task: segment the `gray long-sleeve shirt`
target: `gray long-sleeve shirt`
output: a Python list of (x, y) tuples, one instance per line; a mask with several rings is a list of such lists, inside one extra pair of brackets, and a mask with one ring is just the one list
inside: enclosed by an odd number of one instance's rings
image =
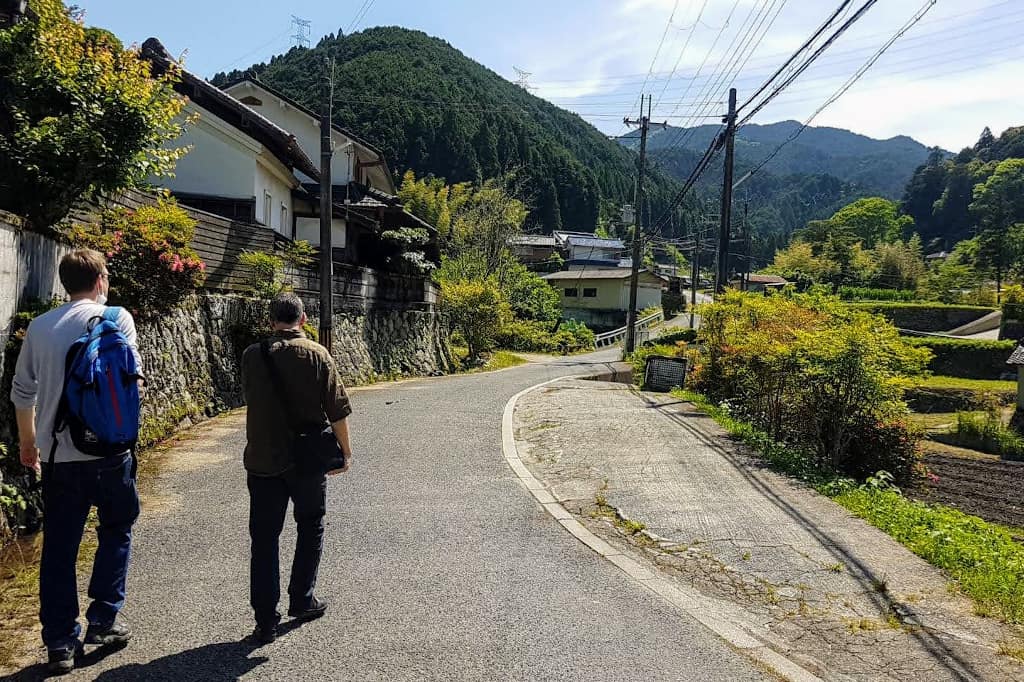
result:
[[(71, 346), (85, 331), (90, 319), (102, 315), (107, 307), (90, 300), (79, 300), (67, 303), (32, 320), (27, 330), (16, 366), (11, 395), (11, 399), (17, 409), (36, 408), (36, 438), (43, 462), (48, 461), (52, 441), (52, 432), (63, 388), (66, 355)], [(70, 434), (66, 430), (58, 434), (58, 445), (55, 455), (55, 462), (90, 461), (96, 459), (78, 451), (71, 442)], [(141, 359), (137, 347), (137, 335), (134, 321), (130, 313), (123, 309), (116, 322), (132, 348), (141, 369)]]

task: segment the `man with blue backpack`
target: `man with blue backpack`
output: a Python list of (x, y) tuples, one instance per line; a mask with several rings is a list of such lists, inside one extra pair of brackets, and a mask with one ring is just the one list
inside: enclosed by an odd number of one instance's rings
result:
[(87, 594), (92, 600), (86, 614), (88, 626), (83, 643), (95, 645), (125, 645), (131, 637), (130, 629), (116, 618), (124, 603), (133, 525), (140, 511), (136, 487), (134, 448), (138, 436), (140, 367), (133, 317), (125, 309), (105, 306), (110, 281), (104, 256), (94, 250), (75, 250), (64, 257), (59, 266), (59, 277), (71, 300), (33, 320), (27, 330), (16, 367), (11, 396), (16, 408), (21, 463), (41, 475), (44, 507), (43, 544), (40, 568), (40, 617), (51, 673), (69, 673), (81, 648), (76, 568), (77, 556), (90, 509), (96, 506), (98, 544)]

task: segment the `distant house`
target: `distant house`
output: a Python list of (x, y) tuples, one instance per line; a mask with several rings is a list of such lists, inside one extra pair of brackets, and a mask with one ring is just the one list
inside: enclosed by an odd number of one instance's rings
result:
[(559, 253), (557, 242), (555, 236), (530, 234), (513, 237), (509, 242), (509, 246), (514, 256), (522, 263), (528, 267), (537, 267), (551, 262), (555, 255)]
[(619, 268), (622, 260), (626, 255), (626, 248), (622, 240), (597, 237), (591, 233), (556, 231), (552, 234), (559, 249), (563, 251), (567, 267), (572, 270), (603, 268)]
[[(629, 301), (630, 269), (602, 268), (564, 271), (543, 275), (544, 279), (561, 294), (564, 318), (580, 321), (598, 330), (614, 329), (625, 325)], [(637, 298), (637, 309), (660, 305), (662, 291), (666, 281), (647, 270), (640, 270)]]
[(936, 252), (926, 255), (925, 258), (926, 263), (930, 265), (933, 264), (941, 263), (948, 259), (950, 255), (949, 253), (943, 250), (943, 251)]
[[(749, 274), (746, 280), (746, 290), (752, 292), (763, 292), (767, 290), (778, 290), (791, 283), (784, 278), (776, 275), (754, 274)], [(742, 280), (739, 276), (730, 280), (730, 285), (736, 288), (740, 288), (742, 284)]]

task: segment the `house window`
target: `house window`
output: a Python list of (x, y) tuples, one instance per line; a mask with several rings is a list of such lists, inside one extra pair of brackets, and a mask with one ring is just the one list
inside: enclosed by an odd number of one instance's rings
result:
[(597, 298), (597, 288), (583, 288), (583, 298)]
[(286, 205), (282, 203), (280, 210), (280, 232), (285, 233), (289, 226), (288, 217), (288, 209)]
[(263, 224), (268, 227), (272, 226), (271, 220), (272, 218), (272, 208), (273, 202), (272, 195), (267, 191), (264, 192), (263, 219)]
[(574, 298), (578, 296), (578, 288), (564, 288), (564, 296), (567, 298)]

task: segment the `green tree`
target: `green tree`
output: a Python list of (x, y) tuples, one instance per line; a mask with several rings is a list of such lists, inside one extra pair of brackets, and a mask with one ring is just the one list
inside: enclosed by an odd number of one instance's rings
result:
[(874, 285), (881, 288), (900, 289), (916, 289), (921, 278), (925, 273), (925, 268), (920, 237), (913, 235), (909, 240), (878, 244), (873, 252), (876, 263), (876, 269), (873, 275)]
[(459, 333), (469, 349), (469, 357), (473, 360), (478, 359), (482, 353), (493, 348), (497, 335), (511, 317), (508, 304), (495, 282), (488, 280), (477, 280), (473, 281), (455, 281), (442, 283), (441, 309), (448, 317), (454, 329)]
[(854, 202), (840, 209), (828, 221), (834, 231), (846, 229), (867, 248), (872, 248), (879, 242), (891, 242), (901, 239), (914, 225), (911, 217), (898, 214), (898, 207), (895, 202), (879, 197), (869, 197)]
[(152, 79), (149, 64), (134, 50), (126, 50), (109, 32), (85, 28), (59, 0), (31, 0), (30, 6), (38, 17), (0, 30), (0, 149), (0, 207), (24, 216), (38, 229), (47, 229), (62, 219), (75, 201), (85, 194), (112, 191), (144, 182), (151, 175), (168, 173), (185, 150), (164, 148), (182, 132), (179, 116), (185, 103), (172, 89), (174, 74)]
[(1001, 292), (1002, 283), (1008, 271), (1018, 264), (1024, 251), (1024, 159), (1008, 159), (998, 164), (993, 174), (987, 181), (976, 186), (971, 211), (976, 216), (979, 228), (978, 239), (978, 261), (981, 266), (990, 268), (996, 281), (997, 301)]
[(773, 263), (764, 270), (768, 274), (774, 274), (795, 281), (808, 277), (813, 283), (831, 282), (838, 273), (840, 269), (837, 263), (823, 256), (816, 256), (810, 243), (798, 240), (793, 242), (786, 248), (776, 252)]

